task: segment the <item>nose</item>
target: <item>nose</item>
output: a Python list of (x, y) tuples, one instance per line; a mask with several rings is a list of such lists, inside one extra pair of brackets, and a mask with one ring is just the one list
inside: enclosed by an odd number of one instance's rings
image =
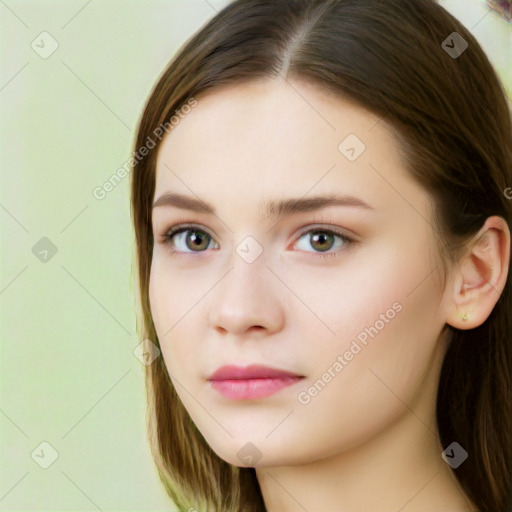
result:
[(209, 317), (209, 325), (220, 333), (241, 336), (251, 333), (261, 333), (266, 336), (279, 331), (283, 328), (285, 317), (284, 305), (286, 297), (284, 288), (280, 282), (267, 267), (265, 260), (262, 256), (252, 263), (248, 263), (234, 253), (232, 268), (216, 288), (216, 292), (212, 298), (212, 305)]

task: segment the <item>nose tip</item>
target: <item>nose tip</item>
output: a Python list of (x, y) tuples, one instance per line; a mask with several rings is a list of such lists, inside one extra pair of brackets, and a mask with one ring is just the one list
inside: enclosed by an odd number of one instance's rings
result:
[(257, 319), (255, 313), (245, 313), (242, 311), (234, 311), (228, 312), (226, 308), (218, 311), (218, 313), (213, 315), (210, 324), (211, 327), (223, 335), (230, 334), (239, 336), (251, 333), (257, 333), (265, 331), (267, 328), (262, 323), (261, 318)]
[(236, 269), (228, 276), (217, 290), (217, 296), (213, 299), (209, 325), (222, 334), (230, 333), (238, 336), (259, 333), (266, 331), (273, 331), (280, 328), (284, 321), (283, 310), (280, 306), (280, 300), (278, 290), (273, 290), (264, 274), (266, 270), (263, 265), (253, 264), (249, 265), (241, 260), (239, 264), (235, 264)]

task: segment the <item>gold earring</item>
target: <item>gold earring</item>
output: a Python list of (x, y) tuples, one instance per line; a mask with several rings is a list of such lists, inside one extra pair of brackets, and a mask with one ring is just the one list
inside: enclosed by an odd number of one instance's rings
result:
[(467, 321), (468, 320), (468, 316), (467, 313), (464, 313), (464, 316), (462, 318), (463, 321)]

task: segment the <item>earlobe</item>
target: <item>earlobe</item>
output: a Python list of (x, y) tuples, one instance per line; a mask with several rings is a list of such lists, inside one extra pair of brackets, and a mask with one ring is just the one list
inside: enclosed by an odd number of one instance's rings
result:
[(473, 238), (459, 264), (454, 281), (453, 294), (451, 301), (451, 310), (445, 322), (458, 329), (470, 329), (480, 326), (489, 316), (497, 302), (504, 288), (508, 275), (510, 256), (510, 230), (504, 219), (498, 216), (493, 216), (488, 218), (478, 234)]

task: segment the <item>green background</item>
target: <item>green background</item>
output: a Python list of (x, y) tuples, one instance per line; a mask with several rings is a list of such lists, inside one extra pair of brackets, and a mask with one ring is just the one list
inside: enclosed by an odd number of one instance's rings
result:
[[(120, 1), (4, 1), (0, 1), (1, 75), (0, 79), (1, 257), (0, 302), (1, 307), (0, 438), (1, 461), (0, 510), (68, 511), (174, 510), (159, 481), (146, 442), (143, 366), (133, 353), (139, 342), (136, 334), (134, 288), (131, 279), (133, 240), (129, 207), (129, 176), (99, 201), (92, 193), (123, 165), (131, 153), (136, 124), (152, 85), (179, 46), (209, 18), (225, 5), (228, 0)], [(481, 1), (442, 1), (479, 39), (504, 80), (511, 98), (512, 74), (505, 66), (512, 61), (512, 28)], [(51, 449), (40, 443), (49, 443), (59, 456), (46, 470), (38, 464), (51, 461)], [(46, 55), (54, 41), (59, 45), (51, 55)], [(43, 238), (50, 240), (56, 254)]]

